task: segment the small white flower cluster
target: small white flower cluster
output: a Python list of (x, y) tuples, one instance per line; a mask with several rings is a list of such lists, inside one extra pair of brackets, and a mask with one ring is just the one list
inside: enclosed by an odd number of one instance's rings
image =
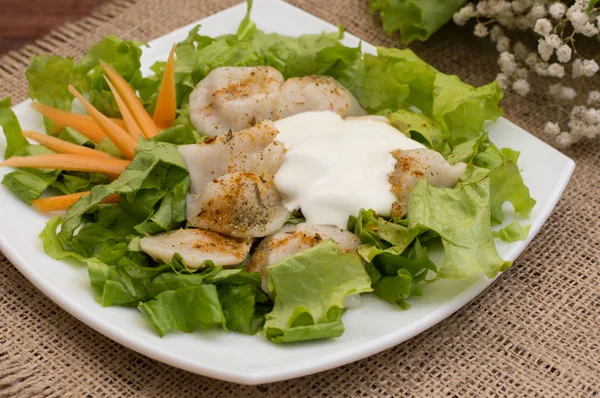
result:
[(544, 127), (544, 132), (550, 136), (555, 137), (557, 145), (562, 148), (568, 147), (584, 138), (589, 139), (593, 139), (600, 136), (600, 109), (591, 107), (581, 106), (574, 106), (571, 110), (568, 123), (569, 131), (561, 131), (559, 123), (547, 122)]
[[(478, 37), (488, 37), (494, 43), (499, 54), (498, 63), (500, 71), (495, 80), (506, 91), (511, 91), (521, 96), (526, 96), (532, 89), (528, 77), (530, 73), (553, 79), (562, 79), (593, 78), (600, 71), (600, 67), (595, 59), (586, 59), (580, 56), (575, 47), (575, 41), (578, 35), (597, 38), (600, 43), (600, 1), (595, 8), (590, 7), (590, 0), (574, 0), (563, 2), (552, 0), (480, 0), (475, 4), (471, 1), (453, 15), (453, 20), (458, 25), (466, 25), (469, 20), (476, 19), (474, 35)], [(549, 84), (548, 88), (550, 97), (559, 104), (562, 109), (572, 107), (568, 121), (564, 122), (565, 131), (561, 130), (559, 123), (547, 122), (544, 130), (550, 137), (555, 139), (558, 146), (566, 147), (584, 138), (593, 138), (600, 135), (600, 119), (594, 119), (600, 112), (595, 106), (600, 106), (600, 91), (594, 90), (589, 92), (587, 103), (588, 107), (574, 106), (573, 102), (578, 94), (576, 90), (562, 84)], [(520, 41), (512, 44), (511, 39), (505, 32), (514, 30), (531, 31), (538, 38), (536, 50), (532, 50)]]

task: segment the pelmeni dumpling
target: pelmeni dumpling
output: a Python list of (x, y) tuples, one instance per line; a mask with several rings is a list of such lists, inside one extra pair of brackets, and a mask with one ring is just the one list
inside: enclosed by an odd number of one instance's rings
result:
[(230, 131), (234, 132), (251, 127), (259, 121), (278, 118), (274, 112), (284, 78), (277, 70), (271, 67), (262, 66), (258, 67), (222, 67), (212, 70), (196, 87), (190, 95), (189, 110), (191, 123), (200, 132), (210, 137)]
[(367, 115), (365, 111), (360, 105), (352, 93), (330, 76), (313, 75), (313, 76), (298, 77), (288, 79), (281, 87), (281, 94), (277, 103), (276, 110), (279, 119), (305, 112), (314, 111), (331, 111), (336, 113), (343, 117)]
[(252, 239), (239, 239), (206, 230), (186, 228), (149, 237), (145, 237), (140, 240), (140, 249), (150, 255), (153, 259), (171, 263), (174, 254), (180, 254), (188, 268), (197, 268), (203, 265), (205, 261), (210, 260), (217, 266), (231, 266), (243, 262), (248, 255), (252, 244)]
[(187, 219), (189, 224), (195, 227), (213, 231), (238, 238), (259, 237), (264, 237), (280, 229), (289, 218), (290, 213), (283, 205), (281, 196), (274, 186), (272, 179), (267, 179), (254, 173), (243, 172), (226, 174), (209, 182), (199, 194), (187, 194)]

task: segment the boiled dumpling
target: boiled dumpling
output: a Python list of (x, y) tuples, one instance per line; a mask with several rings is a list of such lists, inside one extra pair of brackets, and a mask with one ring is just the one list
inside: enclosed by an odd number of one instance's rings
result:
[(170, 263), (175, 253), (181, 255), (186, 265), (191, 268), (198, 268), (207, 260), (211, 260), (216, 266), (231, 266), (243, 262), (249, 253), (252, 243), (252, 239), (237, 239), (214, 232), (197, 229), (181, 229), (174, 231), (149, 237), (145, 237), (140, 240), (140, 249), (148, 254), (155, 260)]
[(315, 75), (313, 76), (298, 77), (289, 79), (281, 86), (281, 94), (277, 103), (277, 114), (279, 118), (283, 118), (305, 112), (314, 111), (332, 111), (343, 117), (367, 115), (365, 111), (360, 105), (351, 92), (344, 87), (333, 78), (328, 76), (323, 76)]
[(226, 174), (209, 182), (199, 194), (189, 194), (187, 198), (187, 220), (194, 227), (211, 230), (235, 237), (241, 238), (266, 236), (280, 229), (285, 223), (289, 217), (290, 213), (283, 205), (281, 196), (276, 189), (272, 180), (263, 178), (257, 174), (244, 172)]
[[(266, 163), (261, 167), (265, 172), (282, 160), (283, 153), (273, 153), (278, 149), (271, 144), (278, 132), (272, 121), (263, 121), (252, 127), (238, 132), (221, 134), (202, 143), (180, 146), (179, 150), (185, 162), (191, 178), (191, 193), (201, 193), (207, 183), (228, 173), (239, 172), (250, 172), (257, 168), (259, 163)], [(282, 145), (278, 147), (283, 151)]]
[(246, 129), (263, 120), (275, 120), (308, 111), (334, 111), (343, 117), (367, 115), (352, 93), (331, 77), (317, 75), (291, 78), (284, 82), (283, 76), (273, 67), (259, 66), (257, 67), (222, 67), (214, 69), (197, 85), (190, 95), (189, 109), (191, 122), (198, 131), (212, 137), (223, 133), (234, 132)]
[(264, 66), (258, 67), (222, 67), (212, 70), (196, 87), (190, 95), (189, 110), (191, 123), (198, 131), (210, 137), (230, 131), (234, 132), (251, 127), (259, 121), (277, 118), (274, 114), (274, 108), (280, 94), (280, 87), (285, 79), (275, 68)]

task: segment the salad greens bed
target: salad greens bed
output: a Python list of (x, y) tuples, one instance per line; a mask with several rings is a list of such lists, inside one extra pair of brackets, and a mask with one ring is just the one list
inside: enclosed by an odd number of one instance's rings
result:
[[(251, 334), (263, 329), (265, 336), (275, 342), (289, 342), (339, 336), (345, 331), (341, 321), (345, 296), (370, 291), (401, 309), (409, 308), (407, 298), (421, 294), (420, 286), (440, 278), (455, 279), (471, 278), (483, 272), (489, 279), (510, 266), (496, 252), (493, 237), (509, 242), (527, 237), (528, 229), (514, 223), (494, 233), (490, 228), (504, 220), (503, 203), (510, 202), (517, 213), (526, 218), (535, 204), (517, 168), (518, 152), (493, 146), (484, 130), (484, 122), (503, 115), (498, 105), (503, 94), (496, 82), (476, 88), (432, 68), (411, 51), (379, 47), (377, 55), (361, 54), (361, 48), (342, 45), (343, 31), (294, 37), (262, 33), (247, 16), (234, 34), (214, 38), (201, 35), (197, 26), (176, 48), (176, 79), (178, 115), (175, 125), (149, 140), (139, 139), (135, 158), (125, 172), (111, 183), (103, 174), (44, 170), (20, 169), (6, 175), (2, 183), (27, 204), (48, 190), (67, 194), (91, 189), (91, 194), (79, 200), (64, 216), (51, 218), (40, 235), (46, 253), (54, 259), (74, 258), (87, 264), (94, 298), (103, 306), (137, 306), (161, 336), (175, 329), (184, 332), (215, 328)], [(413, 189), (406, 218), (389, 220), (367, 209), (350, 218), (348, 228), (362, 239), (358, 255), (342, 253), (334, 242), (328, 241), (292, 256), (269, 268), (268, 274), (272, 300), (262, 291), (259, 273), (246, 272), (242, 265), (224, 270), (208, 261), (201, 270), (190, 270), (177, 254), (169, 264), (156, 262), (138, 248), (141, 237), (185, 227), (185, 197), (191, 180), (176, 146), (203, 141), (203, 134), (194, 130), (189, 121), (187, 105), (190, 92), (212, 69), (222, 66), (248, 66), (270, 65), (287, 77), (321, 74), (332, 76), (351, 91), (368, 113), (386, 115), (396, 127), (421, 143), (442, 153), (450, 163), (467, 162), (467, 171), (455, 188), (436, 188), (421, 179)], [(36, 56), (27, 72), (32, 99), (70, 112), (73, 100), (66, 87), (71, 83), (107, 116), (119, 116), (117, 107), (102, 74), (99, 59), (109, 63), (135, 87), (149, 113), (153, 110), (164, 68), (163, 61), (152, 65), (153, 74), (144, 78), (140, 71), (141, 43), (110, 36), (93, 46), (80, 61), (54, 56)], [(10, 106), (10, 98), (0, 102), (0, 120), (8, 145), (5, 156), (28, 156), (52, 151), (28, 143)], [(96, 145), (70, 128), (62, 129), (47, 122), (47, 129), (65, 140), (119, 155), (108, 141)], [(438, 268), (429, 258), (427, 249), (437, 242), (443, 245), (446, 261)], [(101, 204), (107, 195), (120, 194), (120, 204)]]

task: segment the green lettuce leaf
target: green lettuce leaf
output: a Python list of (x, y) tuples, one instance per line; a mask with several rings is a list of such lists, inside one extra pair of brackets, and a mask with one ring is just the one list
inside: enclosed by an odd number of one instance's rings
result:
[(467, 0), (370, 0), (370, 8), (372, 12), (379, 12), (383, 23), (383, 27), (386, 33), (391, 34), (400, 31), (401, 35), (401, 39), (404, 44), (408, 44), (415, 40), (425, 41), (434, 33), (452, 19), (453, 14), (459, 10)]
[[(139, 140), (136, 155), (130, 164), (120, 177), (108, 185), (102, 185), (92, 188), (90, 195), (81, 199), (71, 207), (65, 216), (59, 236), (64, 243), (69, 244), (72, 240), (75, 230), (83, 223), (85, 214), (90, 212), (97, 208), (102, 201), (111, 194), (118, 193), (124, 194), (127, 201), (134, 201), (136, 193), (142, 189), (168, 189), (187, 177), (187, 172), (184, 161), (178, 151), (176, 146), (167, 143)], [(171, 204), (171, 210), (175, 207), (176, 211), (172, 214), (176, 216), (181, 215), (181, 207), (185, 205), (180, 202), (175, 205)]]
[(370, 280), (357, 254), (341, 252), (336, 243), (330, 240), (311, 248), (290, 256), (268, 268), (269, 288), (274, 296), (274, 310), (266, 315), (265, 331), (268, 338), (276, 342), (287, 342), (339, 336), (343, 331), (341, 320), (341, 311), (344, 307), (345, 296), (371, 291)]
[(501, 224), (505, 216), (502, 207), (505, 202), (510, 202), (517, 213), (523, 217), (528, 217), (536, 202), (530, 195), (529, 189), (524, 182), (517, 165), (519, 153), (507, 148), (505, 148), (500, 151), (502, 158), (502, 165), (491, 170), (490, 173), (490, 188), (491, 216), (493, 224)]
[(476, 88), (460, 81), (458, 77), (438, 73), (435, 77), (434, 86), (433, 117), (444, 130), (451, 135), (451, 144), (455, 145), (468, 140), (479, 138), (480, 133), (484, 131), (483, 124), (486, 120), (495, 120), (504, 113), (498, 105), (503, 96), (503, 92), (497, 82)]
[(216, 287), (210, 284), (202, 284), (202, 285), (186, 287), (161, 293), (153, 299), (147, 302), (139, 304), (138, 308), (152, 324), (157, 332), (161, 337), (172, 330), (178, 330), (189, 333), (193, 332), (198, 329), (210, 329), (221, 326), (225, 331), (227, 322), (223, 312)]
[[(150, 294), (151, 282), (154, 277), (172, 269), (169, 265), (162, 265), (155, 267), (150, 267), (124, 256), (128, 245), (121, 245), (115, 250), (114, 246), (108, 245), (107, 249), (96, 257), (90, 258), (86, 260), (92, 290), (95, 300), (103, 306), (119, 305), (124, 306), (137, 306), (139, 302), (147, 300), (151, 298)], [(109, 265), (102, 260), (111, 261), (116, 261), (117, 265)]]
[(491, 143), (488, 137), (487, 133), (484, 133), (478, 137), (461, 143), (453, 147), (450, 153), (447, 157), (448, 162), (451, 164), (455, 164), (459, 162), (463, 162), (468, 163), (472, 161), (477, 155), (486, 149)]
[(389, 118), (392, 125), (404, 133), (410, 136), (410, 138), (421, 143), (427, 147), (437, 150), (439, 152), (444, 152), (444, 143), (448, 136), (438, 125), (435, 121), (423, 114), (416, 113), (405, 109), (401, 109), (390, 114)]
[[(87, 96), (92, 104), (100, 111), (108, 116), (118, 116), (119, 112), (113, 97), (103, 77), (103, 72), (99, 62), (101, 60), (111, 65), (129, 82), (141, 81), (140, 69), (141, 43), (136, 41), (124, 40), (114, 36), (106, 36), (98, 43), (91, 47), (80, 61), (76, 63), (70, 58), (42, 55), (34, 57), (26, 73), (29, 85), (29, 97), (37, 100), (41, 103), (71, 112), (73, 98), (68, 91), (68, 84), (74, 85), (82, 94)], [(52, 123), (46, 123), (48, 128)]]
[(7, 97), (0, 102), (0, 126), (2, 128), (7, 144), (6, 149), (4, 154), (4, 158), (7, 159), (13, 156), (19, 152), (24, 148), (30, 145), (24, 136), (19, 122), (11, 107), (11, 97)]
[(39, 236), (42, 242), (45, 251), (52, 259), (60, 260), (71, 257), (84, 262), (84, 257), (73, 251), (65, 250), (63, 245), (57, 235), (56, 231), (63, 219), (59, 216), (55, 216), (48, 221)]
[(19, 170), (6, 174), (1, 182), (5, 186), (24, 202), (31, 205), (32, 201), (37, 199), (51, 186), (55, 183), (57, 177), (55, 173), (45, 173), (36, 169), (19, 169)]
[[(30, 66), (26, 69), (26, 75), (29, 85), (29, 97), (43, 104), (67, 111), (71, 111), (73, 98), (68, 89), (69, 83), (80, 88), (80, 81), (81, 77), (74, 73), (75, 64), (72, 58), (65, 58), (57, 56), (41, 55), (32, 58)], [(45, 118), (46, 131), (50, 131), (54, 123)]]
[(507, 269), (511, 263), (502, 259), (498, 254), (492, 236), (490, 220), (490, 182), (488, 178), (477, 183), (451, 188), (439, 188), (428, 185), (425, 179), (421, 179), (414, 187), (408, 205), (408, 229), (419, 233), (431, 229), (440, 235), (445, 251), (445, 260), (438, 273), (438, 278), (453, 279), (467, 279), (483, 272), (488, 278), (492, 278), (499, 272)]
[(95, 144), (88, 138), (70, 127), (66, 127), (66, 128), (60, 131), (57, 136), (60, 139), (77, 145), (84, 146), (91, 148), (95, 148)]
[(421, 290), (419, 284), (427, 278), (429, 271), (437, 272), (436, 266), (429, 258), (426, 247), (422, 245), (418, 238), (413, 245), (400, 254), (394, 254), (387, 252), (382, 252), (373, 259), (371, 273), (372, 286), (375, 294), (402, 309), (406, 309), (410, 307), (406, 300), (408, 297), (421, 295)]
[(410, 86), (401, 80), (402, 71), (397, 62), (384, 57), (379, 57), (369, 54), (365, 54), (362, 62), (358, 62), (352, 73), (348, 73), (344, 76), (336, 76), (342, 85), (349, 89), (363, 107), (371, 112), (387, 108), (396, 109), (402, 106), (403, 102), (410, 96)]
[(530, 231), (531, 225), (523, 226), (516, 221), (509, 224), (505, 227), (497, 231), (493, 231), (493, 235), (495, 238), (499, 238), (503, 241), (509, 243), (526, 239)]
[(157, 142), (164, 142), (169, 143), (175, 145), (179, 145), (194, 144), (203, 141), (205, 137), (196, 132), (190, 125), (187, 124), (183, 125), (177, 125), (162, 131), (156, 136), (150, 139)]
[(219, 298), (226, 321), (227, 329), (247, 334), (252, 335), (262, 328), (265, 321), (264, 314), (258, 313), (256, 311), (257, 302), (266, 302), (267, 298), (258, 287), (250, 285), (236, 285), (224, 284), (217, 287)]
[(350, 217), (348, 229), (360, 238), (362, 244), (358, 249), (358, 254), (368, 262), (372, 261), (374, 257), (382, 253), (401, 254), (416, 236), (410, 234), (409, 229), (404, 225), (385, 220), (375, 214), (374, 210), (367, 210), (361, 209), (357, 218)]

